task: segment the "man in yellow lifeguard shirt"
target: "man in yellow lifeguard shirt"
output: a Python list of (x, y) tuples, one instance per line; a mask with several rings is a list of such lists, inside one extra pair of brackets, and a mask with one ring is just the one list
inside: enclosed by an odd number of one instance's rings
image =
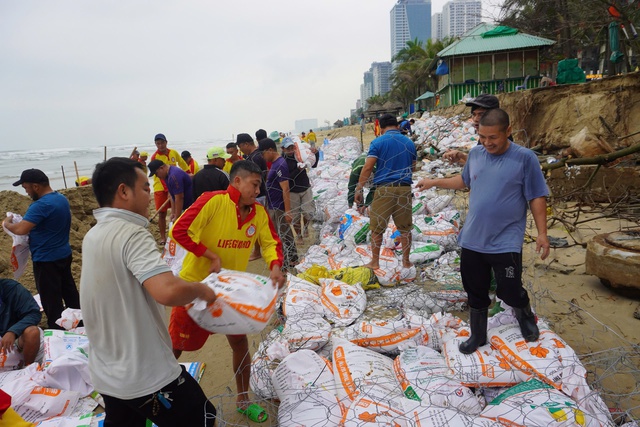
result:
[[(230, 175), (230, 184), (226, 191), (204, 192), (182, 215), (171, 229), (171, 238), (188, 251), (183, 261), (180, 277), (184, 279), (190, 278), (199, 283), (212, 272), (219, 272), (221, 268), (245, 271), (255, 242), (259, 242), (262, 249), (262, 256), (270, 270), (270, 278), (279, 288), (285, 284), (285, 277), (280, 269), (283, 264), (282, 244), (264, 206), (254, 203), (259, 194), (262, 178), (262, 170), (252, 161), (241, 160), (233, 164)], [(195, 324), (184, 307), (173, 307), (169, 327), (174, 353), (177, 359), (183, 351), (195, 351), (202, 347), (210, 334)], [(251, 359), (246, 335), (226, 335), (233, 352), (233, 369), (236, 375), (237, 397), (236, 402), (239, 412), (244, 413), (262, 409), (254, 407), (248, 410), (250, 403), (248, 395)]]
[[(168, 194), (168, 190), (164, 182), (156, 176), (154, 176), (153, 187), (155, 206), (158, 212), (158, 224), (160, 235), (160, 239), (159, 244), (163, 246), (166, 242), (166, 217), (168, 209), (170, 205), (164, 203), (169, 199)], [(164, 134), (157, 134), (154, 139), (157, 151), (151, 156), (150, 161), (158, 159), (171, 166), (178, 166), (184, 171), (189, 173), (189, 167), (177, 151), (167, 147), (167, 140)]]

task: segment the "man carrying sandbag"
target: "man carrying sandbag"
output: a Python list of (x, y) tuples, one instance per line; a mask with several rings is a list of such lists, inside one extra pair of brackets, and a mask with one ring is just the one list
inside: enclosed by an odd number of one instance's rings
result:
[(176, 360), (172, 353), (170, 339), (164, 319), (164, 305), (172, 306), (186, 304), (198, 297), (210, 303), (215, 301), (215, 293), (207, 285), (200, 283), (188, 283), (172, 274), (170, 269), (161, 258), (151, 233), (147, 230), (151, 186), (140, 162), (124, 158), (113, 158), (96, 166), (93, 176), (93, 190), (100, 208), (93, 212), (98, 222), (86, 235), (83, 241), (83, 259), (80, 292), (85, 329), (91, 343), (89, 367), (95, 389), (104, 396), (106, 416), (105, 426), (145, 426), (147, 418), (159, 426), (214, 426), (216, 410), (196, 381)]
[[(279, 288), (285, 284), (285, 277), (281, 270), (284, 261), (281, 242), (264, 206), (255, 202), (259, 194), (262, 181), (262, 172), (259, 166), (249, 160), (235, 162), (231, 169), (229, 186), (226, 191), (203, 193), (177, 221), (171, 231), (172, 239), (189, 251), (184, 259), (180, 277), (188, 281), (201, 281), (213, 272), (219, 272), (221, 268), (242, 271), (246, 270), (252, 250), (256, 242), (260, 244), (263, 257), (271, 272), (269, 277)], [(267, 419), (267, 412), (257, 404), (251, 404), (248, 396), (251, 362), (246, 335), (226, 335), (233, 352), (233, 366), (238, 394), (236, 401), (238, 412), (246, 415), (253, 421), (262, 422)], [(194, 351), (203, 347), (210, 333), (199, 327), (189, 316), (185, 307), (173, 307), (169, 328), (176, 359), (185, 351)]]

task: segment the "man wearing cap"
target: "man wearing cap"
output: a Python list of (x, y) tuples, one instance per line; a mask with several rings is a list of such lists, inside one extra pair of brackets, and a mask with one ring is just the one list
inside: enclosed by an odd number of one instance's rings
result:
[[(292, 139), (287, 137), (282, 142), (282, 147), (289, 172), (290, 180), (290, 202), (292, 219), (292, 224), (297, 235), (299, 244), (307, 233), (309, 225), (315, 211), (315, 205), (311, 188), (311, 184), (307, 172), (305, 163), (299, 163), (295, 156), (295, 145)], [(302, 230), (301, 215), (304, 220), (305, 229)]]
[(198, 164), (192, 157), (190, 152), (186, 150), (184, 150), (181, 154), (182, 159), (186, 162), (189, 168), (187, 172), (191, 174), (191, 175), (195, 175), (200, 169), (199, 165)]
[(143, 165), (143, 169), (146, 175), (147, 174), (148, 174), (147, 160), (149, 155), (148, 152), (144, 151), (142, 152), (140, 152), (139, 160), (138, 161)]
[(230, 157), (226, 159), (225, 164), (222, 170), (228, 174), (230, 173), (231, 168), (235, 162), (243, 159), (239, 154), (239, 150), (237, 144), (233, 142), (231, 142), (226, 145), (226, 152)]
[(287, 163), (279, 154), (275, 142), (269, 138), (265, 138), (259, 142), (259, 148), (262, 153), (265, 160), (272, 163), (272, 166), (268, 173), (266, 182), (267, 192), (267, 205), (269, 210), (269, 214), (276, 227), (279, 236), (282, 240), (284, 250), (285, 268), (293, 268), (298, 262), (298, 254), (290, 224), (292, 221), (291, 203), (290, 199), (289, 170)]
[[(500, 107), (498, 98), (496, 96), (488, 94), (482, 94), (466, 103), (466, 106), (471, 107), (471, 119), (477, 135), (478, 133), (480, 120), (487, 110), (495, 109)], [(456, 150), (448, 150), (444, 153), (443, 158), (453, 163), (458, 163), (462, 165), (466, 163), (468, 157), (468, 153), (463, 152)], [(479, 141), (477, 145), (481, 145)]]
[(69, 242), (69, 237), (71, 222), (71, 214), (68, 200), (61, 194), (55, 191), (50, 187), (48, 177), (39, 169), (29, 169), (22, 172), (20, 179), (12, 184), (15, 186), (21, 185), (34, 202), (29, 207), (21, 222), (12, 223), (12, 218), (6, 218), (3, 223), (8, 230), (17, 235), (29, 235), (29, 247), (31, 252), (35, 282), (48, 323), (49, 329), (62, 329), (54, 322), (60, 318), (65, 306), (69, 308), (80, 308), (79, 294), (71, 271), (72, 251)]
[(203, 192), (216, 191), (225, 191), (229, 185), (229, 177), (222, 169), (230, 155), (225, 152), (221, 147), (213, 147), (207, 151), (207, 159), (208, 163), (197, 173), (193, 176), (193, 196), (195, 201)]
[(380, 269), (379, 260), (383, 234), (386, 230), (391, 216), (399, 232), (402, 246), (402, 267), (400, 271), (399, 282), (404, 283), (413, 281), (417, 275), (415, 267), (409, 260), (411, 244), (412, 214), (412, 193), (411, 189), (412, 177), (412, 172), (415, 166), (417, 155), (414, 143), (398, 130), (398, 122), (395, 116), (386, 113), (380, 119), (382, 135), (371, 142), (370, 148), (356, 188), (355, 201), (359, 207), (364, 203), (363, 189), (375, 167), (376, 171), (373, 180), (376, 190), (370, 209), (371, 246), (372, 260), (367, 266), (374, 270)]
[[(262, 171), (262, 181), (259, 194), (255, 201), (266, 207), (266, 195), (267, 193), (265, 184), (268, 168), (267, 164), (260, 150), (256, 147), (255, 143), (249, 134), (243, 133), (239, 133), (237, 137), (236, 143), (241, 152), (245, 155), (246, 160), (256, 164)], [(261, 257), (259, 244), (257, 241), (253, 252), (249, 259), (251, 261), (259, 259)], [(262, 137), (262, 139), (266, 138), (267, 134), (262, 128), (255, 132), (257, 138)]]
[(148, 167), (150, 172), (149, 177), (155, 176), (163, 181), (166, 185), (168, 192), (172, 199), (172, 211), (170, 220), (174, 221), (180, 216), (182, 212), (192, 204), (193, 200), (193, 188), (191, 176), (176, 166), (170, 166), (157, 159), (150, 162)]
[[(158, 213), (158, 226), (160, 234), (160, 239), (159, 244), (163, 246), (166, 242), (166, 213), (169, 207), (169, 194), (165, 184), (158, 176), (154, 177), (153, 187), (155, 206)], [(157, 134), (154, 139), (157, 150), (151, 157), (150, 160), (161, 160), (163, 163), (174, 166), (178, 166), (185, 172), (189, 170), (189, 167), (176, 150), (167, 148), (167, 140), (164, 134)]]

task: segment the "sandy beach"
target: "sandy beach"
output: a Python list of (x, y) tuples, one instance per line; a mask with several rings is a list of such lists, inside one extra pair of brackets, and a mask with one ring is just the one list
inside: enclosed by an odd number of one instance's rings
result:
[[(640, 419), (640, 374), (638, 370), (640, 363), (640, 320), (634, 317), (634, 312), (640, 309), (640, 301), (621, 294), (602, 285), (597, 277), (585, 274), (585, 244), (593, 235), (634, 227), (638, 224), (611, 218), (601, 218), (578, 225), (570, 234), (565, 225), (557, 222), (549, 230), (549, 236), (567, 240), (569, 246), (553, 249), (547, 261), (540, 261), (535, 251), (535, 243), (525, 243), (523, 254), (526, 286), (530, 292), (532, 304), (538, 315), (548, 320), (554, 330), (580, 355), (589, 373), (590, 384), (599, 390), (608, 406), (630, 413)], [(235, 411), (235, 383), (231, 367), (231, 352), (224, 336), (212, 336), (201, 351), (184, 353), (179, 361), (197, 361), (206, 363), (207, 367), (200, 384), (216, 406), (227, 425), (255, 425)], [(91, 211), (97, 207), (90, 188), (76, 188), (62, 191), (70, 200), (73, 216), (71, 239), (74, 257), (73, 273), (79, 283), (82, 238), (94, 223)], [(26, 195), (3, 190), (0, 194), (0, 207), (5, 211), (24, 213), (31, 201)], [(9, 260), (12, 240), (4, 233), (0, 233), (0, 275), (7, 278), (12, 277)], [(342, 136), (354, 136), (360, 140), (360, 126), (348, 127), (318, 133), (319, 143), (326, 137), (333, 139)], [(270, 419), (261, 425), (277, 426), (277, 403), (260, 401), (270, 412)], [(27, 266), (26, 274), (19, 280), (35, 294), (35, 289), (31, 267)], [(263, 260), (250, 262), (248, 271), (265, 274), (267, 270)], [(366, 148), (373, 138), (372, 125), (367, 125), (362, 141)], [(251, 347), (254, 351), (261, 340), (261, 335), (250, 336)], [(298, 250), (302, 254), (313, 241), (311, 237)], [(466, 194), (458, 192), (454, 197), (463, 204)], [(157, 236), (157, 225), (153, 222), (149, 230)], [(573, 206), (566, 204), (556, 209), (570, 210)], [(535, 236), (535, 229), (530, 233)]]

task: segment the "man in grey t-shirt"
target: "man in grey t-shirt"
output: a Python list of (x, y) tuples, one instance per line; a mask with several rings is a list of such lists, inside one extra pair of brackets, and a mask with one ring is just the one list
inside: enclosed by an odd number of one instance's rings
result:
[(98, 222), (86, 235), (83, 241), (83, 259), (80, 292), (85, 328), (92, 348), (89, 364), (91, 376), (95, 389), (103, 395), (105, 402), (105, 426), (145, 427), (147, 418), (159, 426), (214, 426), (216, 411), (198, 384), (174, 358), (165, 318), (164, 305), (177, 306), (189, 303), (198, 297), (212, 304), (216, 297), (212, 289), (201, 283), (190, 283), (174, 276), (161, 258), (151, 234), (147, 229), (150, 197), (150, 185), (141, 163), (125, 158), (113, 158), (96, 166), (93, 176), (93, 190), (100, 208), (93, 212)]

